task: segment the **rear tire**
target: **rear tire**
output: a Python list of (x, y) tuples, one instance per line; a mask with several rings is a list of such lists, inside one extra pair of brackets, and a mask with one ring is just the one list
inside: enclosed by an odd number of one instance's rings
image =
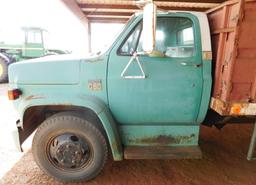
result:
[(39, 127), (33, 139), (32, 150), (34, 158), (39, 167), (47, 174), (63, 182), (77, 182), (90, 180), (98, 175), (103, 168), (107, 158), (108, 149), (106, 139), (101, 131), (90, 122), (74, 114), (64, 113), (59, 113), (44, 121)]
[(0, 83), (2, 83), (7, 82), (8, 76), (8, 68), (7, 61), (4, 60), (4, 59), (0, 57)]

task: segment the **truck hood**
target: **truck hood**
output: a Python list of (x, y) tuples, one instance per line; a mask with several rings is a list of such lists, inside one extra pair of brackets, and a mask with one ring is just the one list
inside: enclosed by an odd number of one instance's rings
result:
[(37, 84), (35, 85), (42, 84), (40, 85), (47, 84), (75, 84), (79, 83), (80, 67), (80, 62), (86, 59), (81, 57), (75, 57), (71, 55), (59, 55), (55, 56), (50, 56), (19, 62), (9, 65), (9, 83), (26, 84)]

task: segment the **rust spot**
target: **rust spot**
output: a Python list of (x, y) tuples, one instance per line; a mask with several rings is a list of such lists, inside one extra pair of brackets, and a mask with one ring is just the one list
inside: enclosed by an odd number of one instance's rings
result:
[(125, 148), (124, 155), (125, 159), (198, 159), (202, 158), (202, 153), (199, 147), (197, 146), (176, 146), (171, 147), (167, 146), (150, 146), (146, 147), (136, 146), (129, 146)]
[(134, 139), (130, 139), (129, 142), (133, 143), (148, 144), (159, 144), (163, 145), (170, 144), (178, 144), (190, 142), (195, 138), (195, 134), (192, 134), (188, 136), (178, 136), (174, 137), (170, 135), (169, 136), (165, 135), (161, 135), (154, 137), (150, 137)]
[(121, 151), (122, 151), (122, 147), (120, 141), (121, 140), (117, 140), (113, 139), (115, 140), (111, 140), (111, 144), (112, 142), (111, 146), (113, 157), (115, 161), (119, 161), (123, 160), (123, 155)]
[(229, 102), (223, 102), (222, 100), (214, 98), (212, 98), (211, 103), (211, 108), (217, 112), (221, 115), (226, 116), (230, 115), (235, 116), (233, 115), (240, 116), (247, 116), (245, 115), (251, 116), (255, 115), (256, 111), (256, 105), (255, 103), (251, 103)]
[(32, 96), (28, 96), (25, 100), (30, 101), (28, 100), (38, 99), (42, 99), (46, 98), (42, 96), (30, 95)]
[(213, 98), (211, 100), (211, 105), (210, 105), (213, 110), (214, 110), (221, 115), (226, 115), (227, 113), (228, 106), (227, 103), (224, 102), (219, 99)]
[(102, 90), (102, 81), (100, 80), (88, 80), (88, 88), (92, 91), (98, 91)]

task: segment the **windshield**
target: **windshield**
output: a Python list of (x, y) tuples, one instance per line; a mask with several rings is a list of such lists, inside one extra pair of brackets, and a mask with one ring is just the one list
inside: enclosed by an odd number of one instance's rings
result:
[(117, 39), (125, 29), (132, 21), (136, 16), (137, 15), (133, 15), (127, 22), (127, 23), (122, 26), (122, 27), (114, 37), (114, 39), (106, 45), (105, 45), (103, 49), (96, 51), (92, 52), (91, 55), (99, 55), (108, 51), (115, 42)]

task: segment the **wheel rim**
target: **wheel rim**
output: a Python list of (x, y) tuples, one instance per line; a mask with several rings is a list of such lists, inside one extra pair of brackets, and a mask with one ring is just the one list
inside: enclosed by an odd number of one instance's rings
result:
[(66, 133), (61, 135), (60, 135), (50, 140), (46, 151), (50, 162), (56, 167), (62, 170), (78, 170), (88, 165), (92, 156), (91, 148), (88, 141), (87, 141), (83, 138), (74, 134)]
[(4, 65), (0, 64), (0, 78), (3, 74), (3, 70), (4, 72), (3, 66)]

